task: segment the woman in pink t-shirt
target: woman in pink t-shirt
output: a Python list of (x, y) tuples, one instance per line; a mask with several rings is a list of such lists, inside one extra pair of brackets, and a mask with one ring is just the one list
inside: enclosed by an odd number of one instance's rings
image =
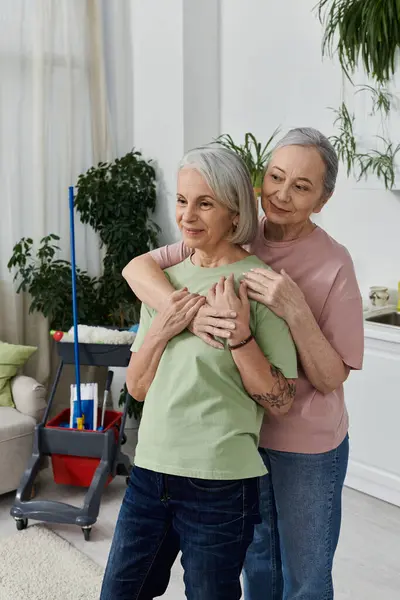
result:
[[(314, 128), (293, 129), (277, 144), (266, 170), (262, 191), (262, 205), (265, 215), (259, 222), (258, 237), (249, 249), (273, 269), (258, 269), (245, 275), (250, 297), (263, 303), (287, 321), (298, 351), (300, 368), (295, 401), (287, 415), (266, 418), (261, 433), (260, 452), (269, 472), (262, 480), (260, 498), (263, 523), (257, 526), (253, 543), (247, 554), (244, 576), (245, 600), (333, 600), (332, 565), (340, 531), (342, 490), (348, 463), (348, 417), (344, 402), (343, 385), (351, 369), (361, 369), (363, 354), (363, 326), (362, 303), (352, 261), (347, 250), (311, 221), (312, 214), (320, 212), (334, 192), (338, 169), (338, 158), (329, 140)], [(181, 242), (134, 259), (125, 269), (123, 274), (136, 294), (155, 309), (172, 290), (161, 270), (185, 259), (189, 251)], [(219, 346), (214, 336), (228, 338), (235, 321), (205, 305), (191, 324), (191, 331), (211, 345)]]

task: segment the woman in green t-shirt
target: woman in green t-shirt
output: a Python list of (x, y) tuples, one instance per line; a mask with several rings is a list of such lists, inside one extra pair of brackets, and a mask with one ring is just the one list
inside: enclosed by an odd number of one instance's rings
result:
[[(240, 576), (247, 548), (252, 541), (255, 522), (259, 522), (258, 499), (258, 478), (266, 472), (258, 451), (258, 439), (264, 412), (274, 415), (288, 412), (293, 400), (297, 375), (296, 352), (287, 324), (262, 304), (248, 300), (242, 273), (266, 265), (241, 247), (253, 240), (257, 230), (257, 211), (248, 171), (239, 157), (231, 151), (218, 147), (208, 147), (190, 151), (181, 162), (178, 175), (176, 219), (186, 245), (192, 249), (191, 257), (164, 272), (177, 290), (158, 314), (143, 303), (139, 328), (127, 374), (128, 391), (139, 401), (145, 401), (134, 465), (118, 520), (102, 588), (101, 600), (135, 599), (146, 600), (162, 595), (167, 588), (171, 566), (181, 550), (187, 597), (191, 600), (235, 600), (241, 597)], [(186, 330), (197, 312), (205, 302), (232, 319), (232, 330), (222, 349), (212, 348)]]

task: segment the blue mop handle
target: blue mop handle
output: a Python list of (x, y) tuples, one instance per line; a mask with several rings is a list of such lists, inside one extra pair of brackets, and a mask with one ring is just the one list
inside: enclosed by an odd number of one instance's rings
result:
[(76, 384), (77, 402), (78, 414), (82, 417), (81, 393), (80, 378), (79, 343), (78, 342), (78, 319), (77, 302), (76, 279), (76, 268), (75, 245), (74, 214), (74, 190), (73, 186), (69, 186), (70, 230), (71, 259), (72, 273), (72, 293), (73, 315), (74, 337), (74, 347), (75, 369)]

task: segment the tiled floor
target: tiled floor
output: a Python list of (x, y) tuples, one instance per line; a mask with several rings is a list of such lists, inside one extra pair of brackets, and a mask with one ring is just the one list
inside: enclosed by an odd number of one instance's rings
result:
[[(335, 566), (336, 600), (400, 600), (400, 509), (347, 489), (344, 495), (344, 509), (342, 533)], [(104, 493), (98, 522), (93, 528), (90, 542), (85, 542), (79, 528), (72, 526), (53, 525), (54, 530), (101, 565), (105, 565), (118, 512), (121, 499), (125, 489), (125, 479), (121, 477), (115, 479)], [(84, 494), (78, 489), (55, 485), (51, 479), (51, 473), (41, 477), (39, 496), (55, 499), (79, 505)], [(8, 514), (13, 501), (13, 494), (0, 496), (0, 537), (10, 535), (16, 531), (14, 520)], [(168, 600), (181, 600), (185, 598), (183, 589), (181, 568), (178, 561), (174, 567), (168, 591), (164, 597)], [(128, 452), (132, 454), (134, 433), (129, 440), (131, 447)]]

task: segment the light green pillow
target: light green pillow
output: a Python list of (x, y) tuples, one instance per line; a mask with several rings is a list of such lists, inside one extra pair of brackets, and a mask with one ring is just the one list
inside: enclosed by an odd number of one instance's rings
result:
[(12, 398), (10, 382), (11, 378), (15, 376), (19, 370), (37, 349), (36, 347), (15, 345), (2, 342), (0, 342), (0, 407), (15, 407)]

